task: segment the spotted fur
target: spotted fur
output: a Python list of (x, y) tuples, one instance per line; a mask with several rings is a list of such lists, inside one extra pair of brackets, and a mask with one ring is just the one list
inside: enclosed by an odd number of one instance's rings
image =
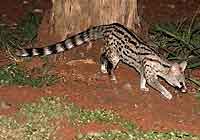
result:
[(146, 82), (152, 87), (157, 90), (165, 97), (168, 99), (172, 99), (171, 93), (159, 82), (158, 78), (161, 77), (165, 79), (168, 83), (175, 87), (181, 88), (184, 93), (186, 89), (184, 74), (184, 71), (188, 63), (184, 61), (179, 64), (170, 62), (164, 59), (153, 49), (146, 44), (134, 33), (129, 30), (124, 26), (118, 23), (112, 23), (114, 24), (102, 25), (93, 27), (86, 30), (82, 32), (68, 38), (60, 42), (47, 46), (43, 48), (32, 48), (20, 50), (16, 55), (23, 57), (29, 57), (43, 55), (48, 55), (57, 53), (65, 51), (81, 45), (87, 42), (99, 39), (104, 39), (105, 45), (101, 53), (100, 59), (101, 65), (101, 70), (103, 73), (107, 73), (112, 76), (112, 80), (116, 80), (115, 73), (114, 75), (114, 70), (120, 61), (134, 68), (139, 72), (141, 76), (140, 85), (140, 89), (144, 91), (150, 91), (146, 86)]

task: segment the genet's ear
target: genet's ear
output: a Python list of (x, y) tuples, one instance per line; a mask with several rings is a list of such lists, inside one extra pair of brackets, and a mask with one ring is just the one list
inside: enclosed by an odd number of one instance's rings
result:
[(180, 64), (176, 63), (172, 64), (171, 68), (170, 68), (168, 73), (172, 75), (176, 75), (182, 73), (180, 72), (184, 72), (185, 68), (186, 70), (187, 62), (185, 61), (181, 62)]
[(181, 72), (180, 69), (180, 65), (176, 63), (172, 64), (168, 72), (168, 74), (175, 75), (180, 73)]
[(182, 72), (184, 72), (187, 66), (187, 62), (185, 61), (184, 61), (179, 64)]

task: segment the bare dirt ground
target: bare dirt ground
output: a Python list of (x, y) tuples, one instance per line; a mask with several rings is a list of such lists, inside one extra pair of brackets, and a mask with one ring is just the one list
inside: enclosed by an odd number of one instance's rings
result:
[[(116, 74), (119, 82), (115, 84), (110, 81), (108, 76), (100, 73), (98, 62), (100, 45), (102, 45), (101, 41), (93, 44), (92, 48), (88, 50), (87, 47), (79, 47), (63, 54), (59, 54), (55, 60), (55, 56), (50, 56), (50, 64), (54, 65), (52, 71), (62, 77), (64, 77), (59, 82), (51, 86), (40, 88), (9, 86), (0, 87), (0, 99), (5, 101), (11, 105), (8, 109), (0, 109), (0, 115), (10, 115), (18, 110), (17, 104), (32, 102), (41, 97), (42, 96), (59, 96), (66, 95), (70, 101), (84, 108), (94, 109), (98, 108), (111, 110), (119, 114), (125, 118), (134, 122), (143, 130), (152, 130), (165, 131), (176, 130), (190, 132), (193, 134), (200, 134), (200, 102), (196, 98), (193, 91), (193, 87), (187, 83), (189, 89), (188, 93), (184, 94), (179, 93), (169, 86), (167, 87), (173, 94), (173, 99), (170, 101), (165, 100), (159, 93), (152, 89), (151, 88), (150, 93), (143, 93), (139, 91), (139, 75), (135, 71), (126, 65), (120, 64), (116, 70)], [(179, 2), (167, 1), (155, 0), (151, 2), (147, 0), (141, 0), (139, 4), (143, 3), (141, 11), (142, 17), (150, 23), (169, 21), (175, 21), (185, 16), (192, 16), (200, 2), (196, 0), (185, 1), (177, 0)], [(28, 1), (27, 5), (22, 2), (11, 0), (4, 1), (0, 0), (0, 13), (9, 24), (13, 24), (20, 19), (31, 6), (34, 1)], [(62, 124), (61, 130), (58, 132), (63, 134), (60, 139), (68, 137), (71, 140), (75, 134), (76, 130), (67, 124)], [(102, 124), (92, 124), (79, 129), (83, 132), (88, 132), (92, 130), (102, 130), (111, 129), (117, 126), (102, 126)], [(30, 68), (38, 67), (42, 67), (43, 61), (39, 58), (31, 59), (33, 60), (25, 65)], [(44, 10), (49, 9), (51, 5), (47, 0), (43, 1), (40, 1), (36, 7), (41, 8)], [(196, 76), (200, 76), (199, 69), (193, 72)], [(0, 61), (1, 65), (4, 64), (4, 61)], [(3, 56), (0, 57), (4, 60)]]

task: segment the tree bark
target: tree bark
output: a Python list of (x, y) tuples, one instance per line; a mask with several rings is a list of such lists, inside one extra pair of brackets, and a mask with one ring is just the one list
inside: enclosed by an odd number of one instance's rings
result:
[[(46, 32), (46, 36), (51, 36), (52, 38), (56, 38), (56, 40), (60, 40), (65, 39), (68, 34), (73, 34), (82, 31), (87, 28), (93, 26), (104, 24), (107, 24), (115, 22), (121, 23), (129, 28), (134, 30), (140, 25), (139, 23), (139, 19), (137, 9), (137, 0), (52, 0), (52, 8), (49, 14), (46, 14), (45, 18), (43, 20), (41, 27), (46, 28), (40, 31), (42, 31)], [(42, 35), (40, 37), (40, 33), (41, 34), (45, 34), (40, 32), (39, 37), (41, 41), (42, 39)], [(49, 22), (48, 27), (47, 26), (46, 21)]]

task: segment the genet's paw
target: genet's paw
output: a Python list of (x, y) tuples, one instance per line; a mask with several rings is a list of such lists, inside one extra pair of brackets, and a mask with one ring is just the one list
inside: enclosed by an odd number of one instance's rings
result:
[(140, 88), (140, 90), (145, 92), (149, 92), (149, 88), (145, 87), (141, 87), (143, 88)]

